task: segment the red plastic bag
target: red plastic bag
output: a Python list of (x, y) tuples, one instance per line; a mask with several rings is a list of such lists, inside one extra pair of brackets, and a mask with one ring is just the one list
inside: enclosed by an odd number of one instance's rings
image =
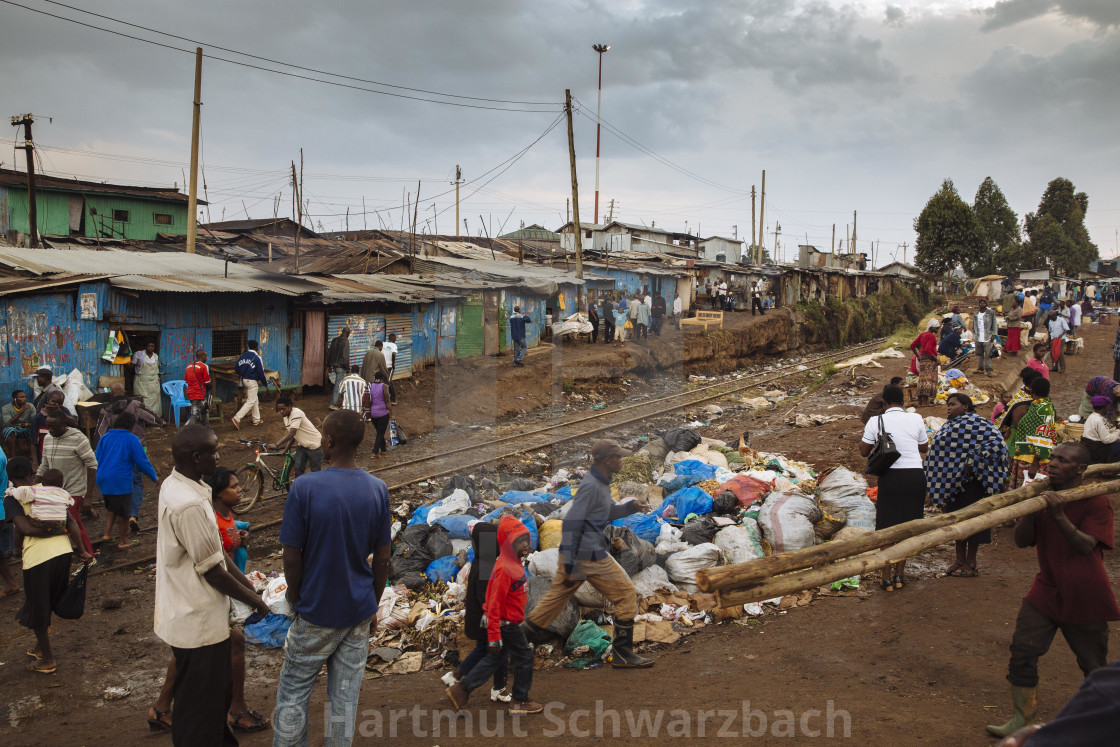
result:
[(773, 482), (768, 482), (746, 475), (737, 475), (720, 486), (720, 492), (729, 491), (736, 495), (740, 506), (746, 508), (773, 490)]

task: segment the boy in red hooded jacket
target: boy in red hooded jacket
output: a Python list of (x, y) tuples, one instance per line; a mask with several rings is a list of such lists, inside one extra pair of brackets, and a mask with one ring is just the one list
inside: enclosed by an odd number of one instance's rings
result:
[(465, 708), (471, 691), (487, 682), (497, 668), (509, 657), (510, 667), (513, 671), (513, 698), (508, 707), (511, 713), (540, 713), (544, 707), (528, 699), (532, 681), (533, 651), (520, 627), (524, 617), (527, 598), (527, 577), (522, 562), (531, 550), (528, 530), (515, 516), (502, 516), (498, 529), (499, 555), (488, 584), (484, 608), (488, 643), (488, 655), (459, 681), (448, 688), (446, 694), (457, 709)]

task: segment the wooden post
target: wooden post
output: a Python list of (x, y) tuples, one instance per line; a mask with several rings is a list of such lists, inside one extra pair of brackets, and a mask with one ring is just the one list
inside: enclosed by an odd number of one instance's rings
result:
[(762, 172), (761, 193), (759, 204), (759, 239), (757, 251), (757, 264), (762, 265), (764, 232), (765, 184), (765, 177), (766, 173), (764, 169)]
[(191, 153), (188, 201), (188, 214), (186, 248), (186, 253), (195, 254), (197, 226), (197, 185), (200, 121), (201, 100), (202, 47), (196, 48), (194, 88)]
[(459, 188), (461, 177), (461, 170), (459, 165), (456, 165), (455, 192), (456, 216), (455, 225), (456, 229), (455, 236), (459, 236), (460, 215)]
[(576, 267), (576, 278), (583, 279), (581, 230), (579, 216), (578, 188), (572, 117), (572, 110), (570, 89), (566, 89), (565, 93), (566, 101), (565, 109), (567, 117), (567, 123), (570, 163), (572, 192), (573, 227), (575, 239)]
[(32, 248), (39, 248), (39, 237), (37, 225), (37, 194), (34, 149), (32, 134), (33, 115), (29, 113), (19, 118), (12, 117), (12, 125), (17, 127), (21, 125), (24, 129), (24, 137), (25, 141), (23, 146), (16, 146), (16, 149), (24, 148), (26, 157), (26, 166), (28, 178), (28, 205), (29, 227), (29, 241)]
[(851, 237), (849, 244), (849, 251), (853, 256), (856, 252), (857, 232), (856, 230), (857, 224), (857, 212), (853, 210), (853, 219)]
[[(756, 203), (755, 186), (752, 185), (751, 193), (752, 207), (752, 225), (749, 244), (754, 244), (756, 233)], [(750, 249), (750, 245), (748, 245), (748, 252)]]

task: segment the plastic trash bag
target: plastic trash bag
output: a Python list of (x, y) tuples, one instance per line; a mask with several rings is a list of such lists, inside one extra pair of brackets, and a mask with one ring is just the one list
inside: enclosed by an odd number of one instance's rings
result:
[(510, 490), (500, 496), (499, 500), (505, 503), (513, 505), (517, 504), (545, 502), (549, 499), (548, 495), (538, 493), (515, 490)]
[(559, 547), (562, 539), (562, 531), (563, 521), (553, 519), (544, 522), (539, 529), (540, 539), (540, 549), (545, 550)]
[(623, 527), (609, 526), (603, 531), (608, 540), (609, 552), (629, 576), (633, 576), (648, 567), (656, 563), (656, 553), (651, 543), (639, 538), (630, 529)]
[(843, 467), (838, 467), (818, 482), (818, 500), (823, 507), (842, 509), (846, 515), (846, 522), (845, 526), (874, 531), (876, 527), (876, 508), (867, 495), (867, 483), (863, 476), (858, 475)]
[(703, 516), (687, 522), (681, 532), (681, 539), (691, 545), (700, 545), (712, 542), (713, 538), (720, 528), (714, 519), (710, 516)]
[(440, 581), (449, 583), (454, 581), (459, 570), (458, 559), (456, 555), (449, 555), (439, 558), (431, 562), (427, 567), (424, 573), (430, 581), (435, 582)]
[(651, 596), (659, 590), (663, 589), (673, 592), (679, 591), (677, 587), (671, 582), (664, 568), (655, 564), (641, 571), (632, 578), (638, 598), (640, 599)]
[(667, 431), (661, 438), (670, 451), (690, 451), (701, 443), (701, 437), (695, 430), (678, 428)]
[(282, 614), (270, 613), (261, 620), (244, 628), (245, 638), (247, 642), (271, 649), (283, 647), (289, 628), (293, 621), (293, 618)]
[(705, 463), (696, 459), (687, 459), (674, 465), (674, 470), (677, 475), (693, 475), (699, 477), (703, 480), (712, 479), (716, 474), (717, 467)]
[(419, 524), (426, 524), (428, 521), (428, 516), (433, 506), (430, 504), (428, 505), (422, 505), (415, 510), (409, 520), (408, 525), (409, 527)]
[(453, 514), (440, 517), (429, 523), (440, 526), (446, 529), (449, 533), (450, 540), (469, 540), (470, 536), (470, 525), (479, 520), (472, 516), (464, 514)]
[(699, 476), (693, 475), (677, 475), (673, 476), (665, 475), (659, 481), (662, 486), (665, 495), (669, 495), (683, 489), (697, 484), (703, 481)]
[(615, 527), (625, 527), (632, 531), (638, 538), (650, 543), (656, 543), (663, 523), (657, 514), (635, 513), (612, 522), (611, 525)]
[(612, 643), (611, 636), (596, 624), (588, 620), (581, 620), (575, 627), (565, 642), (564, 649), (566, 654), (584, 658), (597, 659), (601, 658)]
[(432, 523), (437, 519), (441, 517), (464, 512), (471, 507), (471, 498), (465, 490), (457, 489), (452, 493), (436, 502), (432, 505), (427, 514), (427, 523)]
[(712, 513), (713, 497), (700, 488), (693, 486), (677, 492), (667, 497), (660, 508), (662, 517), (667, 519), (674, 517), (681, 520), (693, 513), (700, 515)]
[(731, 526), (719, 530), (714, 536), (712, 541), (714, 545), (720, 549), (728, 563), (734, 564), (747, 562), (764, 556), (764, 551), (758, 540), (756, 527), (754, 537), (748, 526)]
[(284, 576), (280, 575), (270, 581), (262, 596), (263, 600), (269, 607), (272, 613), (290, 616), (295, 613), (286, 598), (287, 584)]
[[(448, 531), (440, 525), (421, 524), (407, 527), (400, 533), (390, 563), (389, 577), (394, 584), (403, 583), (412, 588), (423, 584), (424, 580), (422, 574), (434, 559), (452, 554), (452, 547)], [(401, 580), (408, 574), (407, 581)]]
[(491, 522), (497, 519), (502, 515), (507, 513), (511, 515), (517, 516), (529, 532), (531, 545), (531, 549), (535, 550), (539, 549), (539, 535), (536, 523), (531, 513), (526, 509), (522, 509), (519, 513), (514, 509), (504, 507), (495, 510), (482, 517), (483, 521)]
[(550, 579), (556, 576), (559, 570), (559, 550), (556, 548), (540, 550), (528, 556), (527, 561), (528, 569), (534, 578), (535, 577)]
[(535, 491), (538, 487), (538, 483), (532, 479), (519, 477), (512, 480), (509, 485), (509, 490), (514, 491)]

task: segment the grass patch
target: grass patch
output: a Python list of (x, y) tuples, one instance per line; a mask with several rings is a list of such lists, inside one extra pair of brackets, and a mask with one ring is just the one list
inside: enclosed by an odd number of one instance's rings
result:
[(563, 392), (571, 394), (573, 392), (575, 387), (575, 383), (574, 379), (565, 379), (562, 383)]
[(912, 293), (904, 288), (898, 288), (889, 293), (879, 293), (860, 298), (849, 298), (841, 301), (836, 298), (829, 298), (823, 303), (803, 303), (797, 307), (816, 333), (814, 342), (822, 342), (834, 348), (852, 345), (878, 337), (888, 336), (897, 332), (903, 336), (913, 330), (915, 324), (921, 319), (924, 309)]

